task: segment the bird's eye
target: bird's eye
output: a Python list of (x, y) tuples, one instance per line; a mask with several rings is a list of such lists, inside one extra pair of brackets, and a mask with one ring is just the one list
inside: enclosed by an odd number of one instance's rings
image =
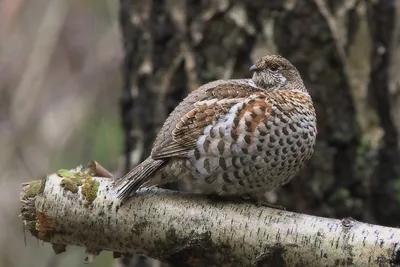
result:
[(275, 65), (271, 65), (273, 66), (270, 66), (270, 70), (274, 72), (278, 71), (279, 70), (279, 66)]

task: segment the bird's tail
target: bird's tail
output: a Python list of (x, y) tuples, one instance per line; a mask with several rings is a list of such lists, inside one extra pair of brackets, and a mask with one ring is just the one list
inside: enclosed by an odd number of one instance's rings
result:
[(113, 188), (117, 190), (117, 198), (123, 201), (129, 197), (133, 193), (139, 189), (143, 184), (151, 178), (153, 173), (159, 169), (165, 162), (164, 160), (155, 160), (150, 157), (138, 165), (129, 172), (124, 176), (119, 179), (114, 185)]

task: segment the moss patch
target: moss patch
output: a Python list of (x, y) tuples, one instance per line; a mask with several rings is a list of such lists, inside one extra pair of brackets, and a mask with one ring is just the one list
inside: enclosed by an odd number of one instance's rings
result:
[(86, 198), (86, 202), (84, 204), (85, 207), (87, 207), (96, 199), (98, 190), (100, 183), (88, 175), (87, 176), (84, 181), (82, 188), (82, 193), (85, 197)]
[(43, 192), (44, 191), (44, 187), (45, 183), (44, 179), (39, 179), (41, 180), (34, 180), (29, 183), (29, 187), (27, 192), (27, 196), (30, 197), (34, 197), (38, 195), (38, 194)]
[(62, 169), (57, 171), (57, 175), (61, 176), (63, 179), (62, 178), (60, 185), (65, 188), (64, 189), (72, 192), (73, 193), (78, 193), (78, 188), (83, 184), (84, 174), (83, 174), (79, 172), (74, 172), (64, 169)]
[(83, 183), (83, 178), (77, 173), (75, 176), (66, 178), (63, 178), (60, 184), (65, 190), (69, 190), (70, 191), (73, 193), (77, 193), (78, 191), (79, 185), (80, 187)]
[(57, 175), (61, 176), (63, 180), (59, 183), (64, 189), (72, 192), (73, 193), (77, 193), (79, 190), (80, 185), (81, 187), (81, 192), (85, 199), (84, 206), (87, 207), (96, 199), (98, 190), (100, 183), (96, 180), (92, 178), (90, 174), (81, 170), (71, 170), (61, 169), (57, 171)]
[(73, 193), (77, 193), (79, 188), (79, 186), (83, 185), (83, 180), (85, 179), (85, 175), (83, 173), (79, 172), (73, 172), (69, 170), (63, 169), (61, 169), (57, 171), (57, 175), (61, 176), (63, 178), (60, 184), (64, 189), (72, 192)]
[(68, 170), (64, 169), (61, 169), (56, 172), (57, 174), (58, 175), (65, 178), (70, 178), (74, 176), (74, 173)]

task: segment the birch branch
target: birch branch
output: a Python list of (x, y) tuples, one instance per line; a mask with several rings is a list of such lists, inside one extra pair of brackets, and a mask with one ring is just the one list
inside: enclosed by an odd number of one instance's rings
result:
[(107, 178), (93, 177), (86, 171), (78, 169), (69, 171), (63, 170), (39, 180), (23, 184), (21, 196), (21, 217), (26, 227), (32, 235), (46, 242), (52, 243), (56, 254), (65, 251), (66, 245), (76, 245), (86, 247), (88, 262), (103, 249), (120, 253), (139, 253), (181, 266), (354, 266), (397, 266), (400, 262), (400, 229), (385, 227), (363, 223), (347, 218), (342, 220), (323, 218), (257, 206), (245, 203), (236, 203), (212, 199), (205, 196), (187, 194), (158, 189), (141, 190), (137, 195), (121, 206), (112, 193), (111, 189), (112, 179)]

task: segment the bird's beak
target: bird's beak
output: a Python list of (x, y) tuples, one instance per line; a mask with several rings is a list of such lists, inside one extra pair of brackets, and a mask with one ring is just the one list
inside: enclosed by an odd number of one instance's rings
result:
[(252, 65), (249, 70), (250, 71), (254, 71), (258, 70), (257, 66), (256, 65)]

